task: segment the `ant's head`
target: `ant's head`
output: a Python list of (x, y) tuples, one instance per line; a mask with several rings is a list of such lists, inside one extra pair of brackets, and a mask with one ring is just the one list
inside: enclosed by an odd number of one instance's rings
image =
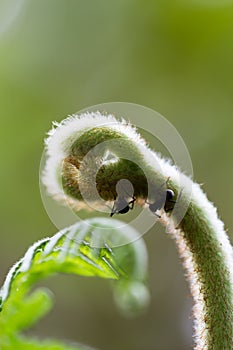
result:
[(175, 195), (173, 190), (169, 189), (167, 189), (166, 192), (166, 201), (170, 201), (170, 200), (174, 199)]

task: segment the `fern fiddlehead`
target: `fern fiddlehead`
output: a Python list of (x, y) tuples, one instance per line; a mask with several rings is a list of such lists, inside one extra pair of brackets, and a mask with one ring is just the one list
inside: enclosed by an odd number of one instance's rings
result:
[(48, 191), (53, 197), (70, 206), (77, 211), (83, 208), (102, 208), (113, 201), (116, 196), (116, 185), (122, 179), (127, 179), (132, 184), (137, 203), (143, 205), (147, 202), (155, 201), (157, 196), (162, 192), (160, 188), (171, 189), (175, 195), (174, 203), (171, 203), (171, 210), (161, 210), (158, 221), (166, 226), (168, 233), (175, 239), (194, 301), (193, 313), (194, 319), (194, 350), (232, 349), (233, 333), (233, 274), (232, 270), (233, 262), (232, 248), (224, 229), (224, 225), (218, 217), (215, 208), (208, 200), (199, 185), (194, 183), (185, 175), (150, 149), (131, 126), (124, 121), (119, 121), (110, 115), (106, 116), (96, 112), (71, 117), (56, 126), (50, 133), (47, 143), (47, 151), (48, 157), (43, 177)]

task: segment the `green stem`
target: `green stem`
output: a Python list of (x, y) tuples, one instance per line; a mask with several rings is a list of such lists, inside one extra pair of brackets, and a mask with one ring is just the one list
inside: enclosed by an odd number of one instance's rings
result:
[(194, 322), (194, 341), (196, 350), (207, 349), (211, 350), (224, 349), (228, 350), (232, 349), (233, 331), (233, 307), (232, 268), (233, 264), (232, 253), (232, 248), (230, 244), (221, 222), (217, 217), (214, 207), (209, 203), (204, 195), (196, 184), (193, 193), (192, 201), (185, 216), (177, 228), (173, 227), (170, 231), (173, 238), (175, 239), (182, 262), (186, 271), (186, 275), (194, 302), (193, 310)]
[[(185, 175), (149, 149), (145, 143), (129, 125), (125, 125), (112, 118), (113, 127), (108, 116), (105, 121), (106, 126), (96, 126), (96, 119), (93, 117), (93, 127), (89, 115), (89, 125), (75, 135), (75, 131), (72, 127), (72, 136), (64, 147), (60, 160), (54, 163), (50, 145), (60, 138), (64, 145), (66, 140), (62, 137), (62, 128), (78, 122), (79, 118), (69, 119), (58, 126), (57, 131), (48, 139), (47, 146), (49, 155), (44, 174), (44, 181), (48, 190), (54, 197), (58, 198), (63, 189), (75, 204), (77, 210), (81, 207), (85, 206), (84, 199), (92, 200), (92, 188), (91, 184), (95, 184), (99, 194), (105, 201), (112, 201), (116, 195), (116, 185), (119, 180), (127, 178), (132, 184), (139, 205), (148, 201), (160, 200), (160, 196), (164, 195), (163, 189), (169, 188), (175, 192), (176, 205), (169, 203), (171, 211), (161, 210), (160, 222), (167, 227), (167, 230), (175, 240), (182, 263), (185, 269), (186, 275), (194, 302), (193, 310), (194, 324), (194, 350), (232, 350), (233, 330), (233, 259), (232, 248), (223, 227), (223, 223), (217, 217), (216, 210), (206, 197), (199, 185), (195, 184)], [(62, 177), (62, 187), (59, 183), (56, 190), (50, 186), (51, 180), (54, 175), (60, 173)], [(114, 162), (103, 160), (107, 152), (115, 156)]]

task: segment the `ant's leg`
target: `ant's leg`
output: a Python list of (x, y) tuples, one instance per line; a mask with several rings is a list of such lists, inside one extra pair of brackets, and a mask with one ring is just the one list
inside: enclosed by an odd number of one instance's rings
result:
[[(156, 211), (160, 209), (158, 208), (157, 210), (153, 211), (151, 211), (152, 213), (160, 219), (161, 219), (161, 215), (157, 214)], [(151, 205), (155, 203), (153, 203), (147, 202), (145, 199), (145, 203)]]
[(173, 211), (174, 207), (170, 208), (168, 208), (164, 207), (165, 214), (166, 213), (168, 213)]
[(110, 218), (111, 217), (117, 212), (114, 210), (114, 205), (110, 214)]
[[(172, 211), (173, 211), (174, 207), (175, 206), (169, 207), (167, 207), (165, 203), (164, 210), (167, 214), (168, 213)], [(169, 200), (168, 203), (176, 204), (177, 202), (173, 200)]]
[(112, 217), (116, 212), (116, 197), (114, 200), (113, 206), (111, 210), (110, 217)]
[(166, 181), (165, 184), (167, 185), (170, 179), (170, 176), (169, 176)]
[(134, 204), (136, 200), (136, 197), (133, 197), (133, 198), (128, 204), (130, 210), (132, 210), (134, 208)]

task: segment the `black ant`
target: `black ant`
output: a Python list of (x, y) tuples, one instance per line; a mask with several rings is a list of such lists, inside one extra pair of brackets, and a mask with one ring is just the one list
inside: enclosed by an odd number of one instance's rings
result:
[(156, 211), (162, 209), (163, 206), (164, 211), (167, 213), (173, 209), (171, 207), (166, 204), (171, 203), (177, 203), (173, 200), (175, 196), (175, 195), (173, 190), (167, 188), (166, 193), (165, 203), (164, 204), (164, 200), (163, 196), (159, 198), (153, 203), (149, 203), (149, 210), (150, 208), (151, 212), (156, 213)]
[[(136, 198), (133, 194), (133, 187), (131, 183), (126, 179), (122, 179), (120, 180), (119, 180), (116, 186), (116, 191), (118, 195), (118, 196), (114, 198), (114, 203), (111, 212), (110, 217), (111, 217), (115, 214), (124, 214), (133, 209)], [(133, 198), (129, 201), (127, 199), (129, 198)]]
[(114, 204), (110, 215), (111, 218), (114, 214), (124, 214), (128, 212), (128, 211), (133, 209), (134, 208), (134, 204), (136, 200), (137, 199), (133, 196), (131, 201), (128, 202), (123, 196), (119, 196), (118, 198), (114, 200)]
[[(150, 205), (149, 206), (150, 211), (157, 215), (160, 219), (160, 216), (155, 212), (163, 208), (166, 213), (167, 213), (173, 209), (169, 203), (171, 203), (175, 204), (176, 202), (174, 199), (175, 195), (174, 191), (170, 189), (166, 189), (166, 193), (165, 198), (161, 190), (159, 191), (158, 196), (154, 203), (145, 202)], [(164, 185), (160, 186), (162, 187), (166, 184), (167, 184), (170, 178), (169, 176)]]

